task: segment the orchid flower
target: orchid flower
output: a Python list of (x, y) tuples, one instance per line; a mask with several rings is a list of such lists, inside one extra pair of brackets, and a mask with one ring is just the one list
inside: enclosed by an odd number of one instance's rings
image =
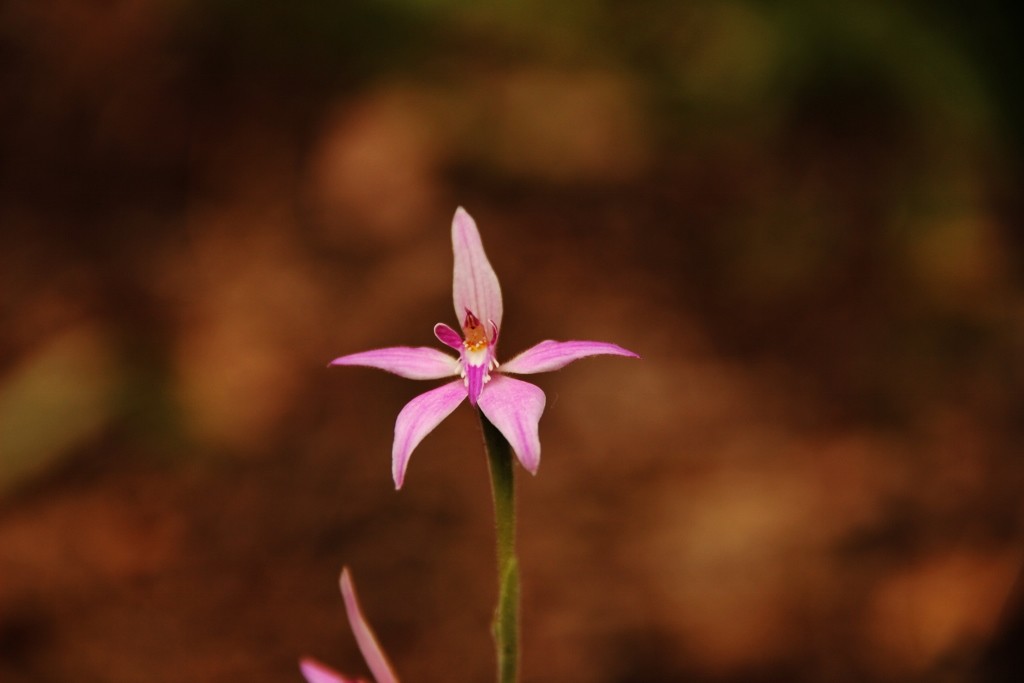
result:
[(553, 371), (584, 357), (605, 354), (633, 357), (638, 355), (612, 343), (589, 341), (543, 341), (499, 365), (496, 355), (503, 312), (501, 291), (497, 277), (484, 251), (478, 228), (469, 214), (461, 206), (455, 213), (452, 226), (454, 260), (453, 299), (457, 319), (461, 321), (462, 334), (444, 323), (435, 324), (434, 333), (440, 342), (458, 352), (457, 358), (430, 347), (390, 347), (342, 356), (332, 361), (329, 365), (375, 367), (407, 378), (424, 380), (455, 377), (459, 379), (426, 392), (410, 401), (398, 414), (392, 451), (392, 471), (396, 488), (401, 488), (410, 456), (415, 447), (465, 399), (480, 410), (508, 441), (521, 464), (534, 475), (540, 462), (539, 420), (545, 406), (545, 395), (538, 386), (508, 376)]
[[(360, 608), (348, 570), (344, 568), (340, 578), (340, 585), (348, 619), (360, 650), (374, 678), (377, 683), (399, 683)], [(308, 683), (367, 683), (362, 679), (345, 677), (310, 657), (300, 660), (300, 669)]]

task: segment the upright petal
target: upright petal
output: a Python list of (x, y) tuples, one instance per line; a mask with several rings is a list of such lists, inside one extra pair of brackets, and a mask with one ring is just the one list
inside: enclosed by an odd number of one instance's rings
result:
[(503, 310), (500, 286), (496, 275), (485, 254), (478, 229), (474, 221), (463, 208), (459, 206), (454, 217), (452, 227), (454, 262), (453, 296), (456, 319), (461, 323), (465, 318), (467, 311), (471, 312), (480, 320), (484, 322), (492, 321), (500, 329)]
[(304, 658), (300, 660), (300, 670), (308, 683), (363, 683), (360, 679), (346, 677), (340, 674), (319, 662), (311, 658)]
[(416, 397), (405, 406), (397, 417), (393, 447), (393, 473), (396, 489), (401, 489), (410, 455), (417, 445), (467, 397), (467, 391), (461, 379), (429, 391)]
[(329, 366), (360, 366), (378, 368), (411, 379), (438, 379), (459, 374), (460, 368), (458, 359), (452, 357), (437, 349), (426, 347), (389, 347), (342, 356), (332, 361)]
[(484, 414), (509, 442), (521, 463), (531, 474), (536, 474), (540, 461), (539, 421), (545, 406), (545, 395), (539, 387), (523, 381), (495, 374), (479, 397), (479, 406)]
[(397, 679), (372, 630), (366, 620), (360, 608), (354, 589), (348, 569), (344, 567), (340, 579), (340, 585), (349, 622), (355, 636), (359, 648), (367, 664), (377, 683), (397, 683)]
[(637, 354), (612, 343), (589, 341), (569, 341), (563, 342), (546, 340), (524, 351), (502, 364), (501, 372), (520, 374), (530, 374), (557, 370), (574, 361), (586, 357), (605, 354), (639, 358)]

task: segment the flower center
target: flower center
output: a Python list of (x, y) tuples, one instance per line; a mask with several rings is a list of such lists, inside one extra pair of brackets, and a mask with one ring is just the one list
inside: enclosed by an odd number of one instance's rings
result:
[(467, 309), (464, 321), (462, 326), (464, 338), (463, 343), (464, 348), (461, 361), (462, 369), (461, 374), (468, 391), (471, 404), (475, 405), (484, 385), (491, 380), (491, 371), (497, 367), (497, 362), (494, 358), (493, 347), (497, 340), (497, 332), (495, 324), (491, 323), (493, 336), (489, 339), (484, 325), (476, 315)]
[(481, 322), (471, 311), (467, 310), (465, 320), (462, 327), (464, 335), (464, 345), (467, 351), (472, 355), (485, 350), (488, 346), (488, 340), (484, 326)]

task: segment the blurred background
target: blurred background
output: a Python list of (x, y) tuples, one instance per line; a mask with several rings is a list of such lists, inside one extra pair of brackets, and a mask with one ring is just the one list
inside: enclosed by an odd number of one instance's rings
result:
[(367, 613), (405, 681), (487, 681), (492, 673), (493, 537), (486, 468), (476, 416), (462, 407), (416, 450), (403, 491), (393, 491), (389, 458), (394, 415), (428, 386), (370, 370), (324, 368), (336, 355), (389, 345), (433, 345), (432, 324), (452, 323), (450, 219), (459, 204), (475, 215), (506, 295), (502, 358), (546, 338), (612, 340), (642, 354), (642, 362), (600, 357), (536, 379), (548, 394), (540, 475), (519, 477), (524, 682), (1020, 681), (1022, 532), (1024, 339), (1021, 48), (1006, 3), (722, 0), (480, 3), (414, 0), (6, 0), (0, 6), (0, 678), (4, 683), (300, 681), (295, 659), (310, 654), (353, 674), (364, 671), (336, 592), (339, 568), (350, 565)]

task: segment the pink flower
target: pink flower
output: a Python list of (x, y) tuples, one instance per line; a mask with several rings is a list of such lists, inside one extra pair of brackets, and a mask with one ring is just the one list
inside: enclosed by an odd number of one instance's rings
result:
[[(349, 623), (356, 638), (357, 644), (376, 683), (399, 683), (360, 608), (348, 570), (346, 567), (341, 574), (340, 585)], [(311, 658), (303, 658), (300, 662), (300, 669), (308, 683), (366, 683), (362, 679), (346, 677)]]
[(444, 323), (435, 324), (434, 332), (439, 341), (459, 352), (458, 359), (431, 347), (391, 347), (342, 356), (332, 361), (330, 365), (349, 365), (379, 368), (407, 378), (424, 380), (456, 376), (460, 379), (428, 391), (409, 402), (398, 415), (392, 452), (392, 469), (396, 488), (401, 488), (410, 455), (415, 447), (466, 398), (483, 413), (508, 441), (520, 462), (531, 473), (536, 473), (540, 458), (538, 424), (545, 405), (545, 394), (537, 386), (508, 376), (512, 374), (530, 374), (557, 370), (578, 359), (603, 354), (639, 357), (634, 353), (612, 343), (589, 341), (543, 341), (499, 365), (496, 355), (503, 310), (501, 292), (497, 277), (486, 256), (476, 224), (461, 206), (455, 213), (452, 226), (454, 261), (453, 296), (456, 315), (461, 321), (462, 335)]

